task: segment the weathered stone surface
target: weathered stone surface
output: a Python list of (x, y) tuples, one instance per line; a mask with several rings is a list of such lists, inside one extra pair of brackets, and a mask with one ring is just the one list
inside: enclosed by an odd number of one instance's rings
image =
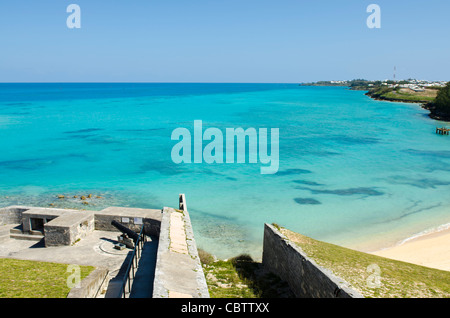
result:
[(170, 229), (169, 233), (170, 237), (170, 249), (171, 251), (183, 254), (188, 254), (185, 229), (184, 222), (183, 214), (179, 212), (175, 212), (170, 214)]
[[(146, 235), (153, 236), (159, 236), (160, 228), (161, 227), (162, 211), (154, 209), (145, 209), (121, 207), (110, 207), (95, 213), (95, 230), (116, 231), (115, 227), (110, 224), (114, 220), (137, 232), (139, 232), (143, 224), (135, 224), (135, 221), (140, 220), (144, 225), (144, 230)], [(124, 219), (128, 219), (128, 222), (123, 222)]]
[[(24, 233), (32, 233), (32, 222), (40, 221), (43, 227), (40, 231), (44, 230), (46, 246), (70, 245), (82, 238), (94, 230), (113, 231), (117, 230), (111, 225), (111, 221), (115, 220), (122, 223), (134, 231), (139, 232), (143, 224), (145, 234), (152, 236), (159, 236), (162, 216), (161, 210), (120, 207), (113, 207), (107, 208), (101, 211), (80, 211), (76, 210), (20, 206), (12, 206), (0, 209), (0, 222), (3, 224), (24, 224), (22, 229)], [(125, 224), (121, 221), (126, 219), (128, 220)]]
[[(11, 207), (0, 209), (0, 220), (7, 224), (14, 224), (23, 223), (23, 230), (29, 232), (33, 230), (33, 224), (43, 228), (46, 247), (63, 249), (75, 244), (74, 249), (84, 248), (83, 242), (89, 239), (88, 235), (95, 231), (118, 231), (111, 223), (112, 219), (137, 232), (144, 226), (145, 234), (155, 237), (158, 242), (156, 254), (156, 266), (153, 290), (153, 297), (179, 297), (210, 298), (194, 237), (192, 226), (183, 195), (182, 209), (178, 210), (167, 208), (160, 210), (119, 207), (112, 207), (99, 211), (83, 211), (47, 208), (23, 207)], [(91, 297), (91, 293), (85, 290), (96, 290), (99, 279), (93, 279), (92, 285), (89, 279), (85, 282), (88, 286), (84, 290), (76, 289), (71, 292), (72, 297)], [(66, 261), (65, 255), (51, 255), (61, 260)], [(115, 286), (113, 281), (108, 291), (112, 292)], [(81, 243), (76, 241), (86, 237)], [(82, 261), (77, 259), (77, 263)]]
[(263, 260), (263, 267), (279, 276), (283, 280), (287, 282), (295, 296), (301, 298), (360, 298), (364, 297), (356, 291), (348, 287), (348, 284), (343, 280), (333, 275), (330, 271), (319, 266), (303, 252), (300, 248), (290, 241), (271, 225), (265, 224), (264, 233)]
[(47, 247), (51, 246), (70, 245), (74, 244), (76, 241), (85, 237), (94, 230), (94, 213), (90, 211), (82, 211), (84, 212), (67, 213), (50, 221), (44, 225), (45, 237), (45, 244)]
[(75, 287), (71, 289), (67, 297), (68, 298), (96, 298), (98, 294), (107, 282), (108, 270), (104, 268), (97, 268), (89, 274), (89, 276), (82, 280), (79, 287)]
[(75, 210), (69, 210), (50, 208), (46, 208), (32, 207), (22, 212), (22, 217), (23, 231), (27, 233), (34, 229), (32, 227), (32, 219), (41, 219), (44, 225), (50, 221), (63, 215), (67, 213), (76, 212)]
[[(183, 212), (179, 212), (171, 208), (164, 208), (160, 233), (154, 284), (153, 298), (181, 297), (186, 298), (190, 297), (197, 298), (209, 298), (209, 294), (205, 278), (198, 254), (193, 234), (191, 222), (187, 210)], [(174, 239), (175, 246), (172, 245), (171, 239)]]
[(22, 222), (22, 213), (31, 208), (24, 206), (8, 206), (10, 207), (0, 208), (0, 223), (3, 224), (18, 224)]

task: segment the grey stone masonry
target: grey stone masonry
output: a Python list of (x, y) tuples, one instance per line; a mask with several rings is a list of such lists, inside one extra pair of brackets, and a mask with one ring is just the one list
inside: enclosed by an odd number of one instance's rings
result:
[(159, 236), (162, 217), (162, 210), (154, 209), (128, 208), (129, 207), (109, 207), (107, 208), (95, 213), (95, 230), (116, 231), (116, 228), (110, 223), (114, 220), (126, 226), (132, 230), (139, 232), (143, 224), (144, 226), (144, 234), (151, 236)]
[(33, 227), (34, 220), (42, 220), (42, 224), (44, 227), (46, 223), (67, 213), (72, 213), (77, 211), (73, 210), (55, 209), (49, 208), (43, 208), (33, 207), (28, 209), (22, 212), (23, 232), (30, 232), (37, 229)]
[[(98, 234), (111, 232), (118, 233), (118, 229), (111, 224), (113, 220), (138, 233), (144, 226), (144, 234), (152, 238), (145, 243), (142, 253), (146, 258), (144, 263), (140, 258), (135, 282), (139, 281), (151, 284), (151, 288), (145, 288), (146, 297), (164, 298), (209, 298), (209, 293), (198, 253), (191, 221), (186, 206), (185, 195), (180, 195), (180, 209), (167, 208), (159, 209), (146, 209), (123, 207), (111, 207), (98, 211), (93, 211), (17, 206), (0, 208), (0, 221), (2, 226), (0, 233), (0, 242), (11, 243), (12, 248), (20, 237), (43, 239), (46, 247), (52, 247), (43, 251), (32, 248), (20, 252), (28, 259), (40, 259), (44, 254), (63, 263), (68, 262), (85, 263), (98, 258), (102, 259), (101, 265), (106, 269), (97, 268), (88, 278), (83, 281), (81, 286), (72, 290), (69, 296), (75, 298), (94, 297), (103, 286), (108, 285), (105, 296), (116, 295), (116, 286), (122, 286), (124, 276), (119, 276), (128, 268), (129, 260), (126, 254), (113, 248), (113, 241), (108, 234)], [(140, 295), (137, 282), (132, 289), (130, 295)], [(118, 269), (115, 260), (116, 256), (124, 262)], [(105, 256), (112, 261), (105, 261)], [(115, 264), (111, 268), (106, 265)], [(112, 279), (112, 273), (117, 276)], [(111, 251), (106, 247), (111, 246)]]
[(107, 280), (108, 270), (104, 268), (97, 268), (92, 272), (91, 272), (89, 276), (81, 281), (80, 286), (77, 286), (71, 289), (67, 297), (68, 298), (96, 298)]
[(153, 298), (209, 298), (209, 294), (204, 274), (198, 254), (196, 245), (193, 234), (191, 222), (189, 216), (188, 211), (183, 208), (186, 206), (179, 205), (183, 210), (176, 210), (172, 208), (163, 208), (163, 215), (157, 258), (154, 283)]
[(22, 221), (22, 214), (23, 212), (28, 210), (29, 208), (30, 207), (22, 206), (8, 206), (10, 207), (0, 208), (0, 225), (7, 224), (20, 224)]
[(361, 294), (350, 288), (346, 282), (333, 274), (332, 272), (319, 266), (302, 251), (296, 244), (291, 242), (272, 225), (265, 224), (264, 232), (263, 255), (262, 263), (264, 268), (276, 274), (283, 280), (287, 282), (295, 296), (299, 298), (364, 298)]
[(11, 206), (0, 209), (0, 220), (1, 224), (22, 224), (22, 233), (29, 234), (43, 233), (46, 247), (57, 246), (71, 245), (95, 230), (112, 231), (118, 231), (111, 224), (111, 220), (115, 220), (137, 232), (144, 226), (144, 234), (150, 235), (159, 236), (163, 211), (154, 209), (145, 209), (122, 207), (110, 207), (100, 211), (91, 211), (35, 207), (19, 206)]
[(45, 224), (44, 229), (45, 243), (46, 247), (53, 246), (70, 245), (85, 237), (94, 230), (94, 213), (89, 211), (84, 213), (68, 213), (56, 218)]

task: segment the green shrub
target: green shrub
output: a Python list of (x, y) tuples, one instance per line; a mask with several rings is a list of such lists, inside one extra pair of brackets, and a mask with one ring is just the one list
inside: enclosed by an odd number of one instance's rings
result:
[(441, 115), (450, 116), (450, 81), (446, 86), (440, 89), (436, 98), (434, 102), (433, 103), (436, 110), (436, 112), (440, 113)]

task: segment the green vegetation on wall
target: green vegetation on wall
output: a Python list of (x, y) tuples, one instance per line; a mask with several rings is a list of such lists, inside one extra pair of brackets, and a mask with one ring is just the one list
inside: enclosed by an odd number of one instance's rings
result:
[[(450, 298), (450, 272), (426, 267), (389, 259), (378, 256), (357, 251), (332, 244), (315, 240), (280, 227), (281, 233), (287, 237), (290, 241), (298, 245), (308, 257), (312, 259), (319, 265), (330, 270), (337, 276), (343, 279), (364, 296), (370, 298)], [(374, 271), (368, 270), (372, 268), (379, 268), (379, 285), (373, 286)]]

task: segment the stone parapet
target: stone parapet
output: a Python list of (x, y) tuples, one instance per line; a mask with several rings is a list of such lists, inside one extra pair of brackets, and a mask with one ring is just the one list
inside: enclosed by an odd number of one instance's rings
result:
[(197, 250), (193, 234), (191, 222), (187, 210), (176, 210), (172, 208), (164, 208), (157, 256), (154, 285), (153, 298), (209, 298), (209, 294), (205, 278)]
[(364, 298), (361, 294), (350, 288), (346, 282), (333, 274), (332, 272), (318, 265), (303, 252), (300, 247), (290, 241), (273, 226), (265, 223), (264, 234), (263, 259), (262, 263), (265, 269), (274, 273), (288, 283), (295, 296), (299, 298)]

